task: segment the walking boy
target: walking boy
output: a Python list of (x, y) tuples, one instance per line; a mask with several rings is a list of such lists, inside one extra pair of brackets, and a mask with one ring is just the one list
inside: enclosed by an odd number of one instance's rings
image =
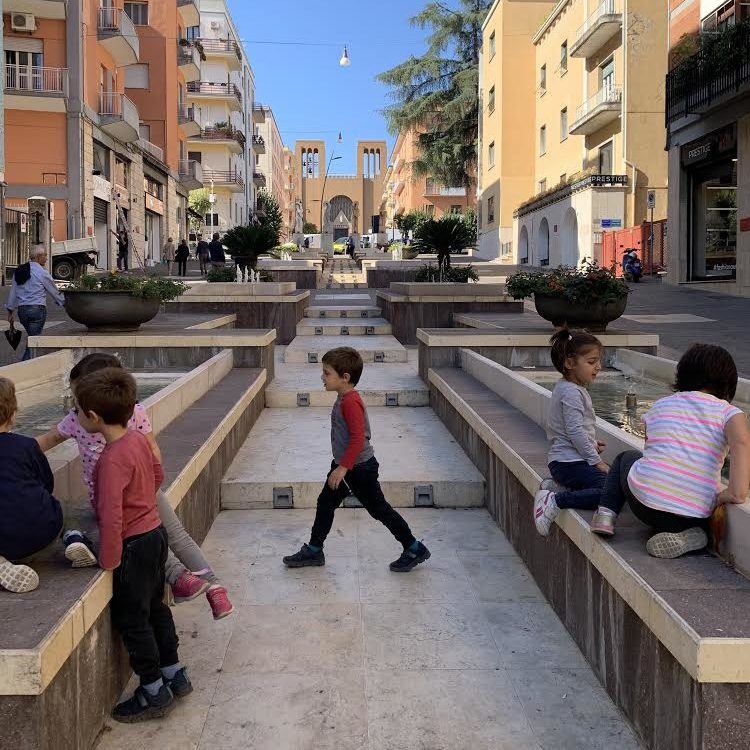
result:
[(282, 558), (287, 567), (321, 566), (325, 564), (324, 543), (333, 523), (335, 510), (350, 493), (354, 494), (372, 517), (384, 524), (405, 549), (400, 558), (389, 565), (393, 572), (408, 572), (431, 556), (425, 545), (415, 539), (406, 521), (386, 501), (378, 480), (379, 466), (370, 443), (371, 431), (366, 408), (356, 388), (363, 370), (363, 361), (359, 352), (349, 347), (341, 347), (328, 351), (323, 358), (322, 382), (327, 391), (335, 391), (338, 395), (331, 417), (331, 435), (333, 462), (325, 484), (317, 502), (317, 509), (309, 544), (304, 544), (298, 553)]
[(174, 706), (174, 700), (192, 692), (192, 685), (178, 657), (178, 640), (170, 609), (163, 602), (168, 538), (156, 508), (156, 493), (164, 478), (162, 467), (143, 435), (126, 427), (136, 404), (136, 384), (131, 375), (122, 369), (108, 368), (85, 376), (75, 386), (74, 393), (78, 406), (79, 423), (88, 433), (102, 433), (106, 443), (94, 470), (94, 503), (100, 535), (99, 563), (102, 568), (113, 571), (112, 617), (129, 653), (131, 666), (140, 679), (140, 685), (132, 698), (117, 705), (113, 711), (113, 719), (127, 724), (165, 716)]

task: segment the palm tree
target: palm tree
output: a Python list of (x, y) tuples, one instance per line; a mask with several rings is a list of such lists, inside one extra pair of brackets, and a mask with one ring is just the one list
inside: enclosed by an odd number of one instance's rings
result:
[(227, 232), (222, 239), (222, 242), (239, 267), (243, 269), (248, 265), (253, 271), (256, 267), (259, 255), (274, 253), (270, 252), (279, 245), (279, 235), (277, 230), (272, 226), (260, 224), (259, 225), (237, 226)]
[(450, 267), (450, 254), (461, 252), (471, 244), (471, 230), (460, 214), (447, 214), (439, 219), (430, 219), (424, 222), (415, 232), (415, 240), (413, 244), (420, 252), (433, 253), (437, 254), (438, 270), (442, 279)]

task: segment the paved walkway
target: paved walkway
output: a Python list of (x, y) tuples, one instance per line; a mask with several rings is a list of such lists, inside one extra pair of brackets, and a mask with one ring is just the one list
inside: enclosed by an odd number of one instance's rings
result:
[(204, 598), (175, 608), (183, 656), (197, 690), (164, 721), (145, 725), (115, 725), (104, 734), (98, 750), (121, 750), (157, 746), (165, 750), (398, 750), (636, 750), (640, 746), (507, 541), (486, 511), (415, 509), (404, 514), (433, 551), (433, 559), (410, 574), (390, 574), (386, 565), (400, 553), (390, 535), (362, 510), (341, 509), (326, 548), (327, 566), (296, 571), (284, 569), (280, 557), (295, 550), (309, 532), (313, 511), (231, 511), (220, 514), (203, 548), (232, 592), (237, 611), (229, 618), (214, 624)]

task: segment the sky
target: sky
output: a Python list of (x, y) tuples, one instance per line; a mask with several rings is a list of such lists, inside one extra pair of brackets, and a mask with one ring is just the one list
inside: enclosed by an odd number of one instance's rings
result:
[[(425, 31), (410, 26), (409, 19), (424, 7), (427, 0), (352, 0), (334, 3), (329, 0), (277, 0), (261, 3), (254, 0), (226, 0), (254, 72), (256, 83), (256, 101), (272, 108), (285, 145), (293, 149), (295, 140), (307, 138), (325, 139), (329, 159), (333, 150), (344, 158), (333, 162), (330, 174), (354, 174), (356, 170), (356, 140), (387, 139), (389, 148), (389, 160), (394, 141), (380, 112), (389, 103), (388, 88), (377, 82), (375, 76), (425, 49)], [(346, 68), (339, 66), (344, 44), (348, 47), (351, 66)], [(333, 44), (329, 46), (303, 46), (300, 42)], [(341, 146), (337, 142), (339, 130), (344, 138)]]

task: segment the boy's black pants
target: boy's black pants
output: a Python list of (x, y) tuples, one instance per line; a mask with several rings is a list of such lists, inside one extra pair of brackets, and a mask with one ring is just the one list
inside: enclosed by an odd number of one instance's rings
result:
[(161, 677), (160, 667), (170, 666), (178, 662), (178, 640), (170, 609), (163, 601), (165, 581), (165, 564), (167, 556), (167, 533), (162, 525), (155, 530), (124, 540), (121, 564), (114, 572), (113, 595), (111, 606), (114, 624), (121, 634), (130, 658), (130, 664), (142, 685), (153, 683)]
[[(384, 524), (405, 549), (414, 543), (415, 539), (406, 521), (386, 500), (378, 480), (379, 464), (374, 457), (348, 471), (344, 480), (353, 493), (372, 517)], [(317, 502), (317, 510), (311, 534), (310, 544), (317, 547), (322, 547), (333, 523), (335, 510), (350, 493), (343, 481), (336, 490), (331, 489), (327, 480)], [(329, 474), (338, 466), (333, 462)]]

